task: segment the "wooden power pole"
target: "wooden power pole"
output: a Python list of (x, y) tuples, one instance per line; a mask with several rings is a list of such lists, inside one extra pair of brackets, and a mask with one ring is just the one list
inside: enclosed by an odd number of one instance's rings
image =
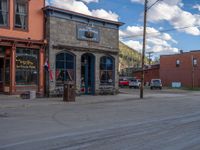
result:
[(146, 42), (146, 31), (147, 17), (147, 6), (148, 0), (145, 0), (144, 9), (144, 21), (143, 36), (143, 42), (142, 57), (142, 75), (141, 80), (140, 95), (141, 100), (143, 98), (144, 84), (144, 60), (145, 56)]

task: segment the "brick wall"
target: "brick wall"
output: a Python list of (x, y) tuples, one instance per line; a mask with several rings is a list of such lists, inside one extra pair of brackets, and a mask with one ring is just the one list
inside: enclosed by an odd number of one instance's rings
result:
[[(193, 51), (184, 53), (180, 54), (170, 55), (165, 55), (160, 57), (160, 78), (162, 79), (164, 87), (165, 86), (171, 86), (172, 82), (181, 82), (182, 86), (185, 87), (192, 87), (192, 86), (196, 87), (200, 87), (200, 51)], [(192, 61), (193, 58), (197, 60), (197, 65), (194, 67), (193, 68)], [(176, 61), (178, 60), (180, 61), (180, 65), (178, 66), (176, 65)]]

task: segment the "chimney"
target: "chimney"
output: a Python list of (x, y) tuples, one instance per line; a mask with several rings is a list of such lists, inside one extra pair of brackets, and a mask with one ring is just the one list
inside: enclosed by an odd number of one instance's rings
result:
[(180, 50), (180, 54), (183, 54), (183, 50)]

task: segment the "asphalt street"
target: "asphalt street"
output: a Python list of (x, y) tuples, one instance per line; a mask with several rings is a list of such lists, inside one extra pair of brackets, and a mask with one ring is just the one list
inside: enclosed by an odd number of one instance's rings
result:
[(139, 99), (139, 94), (137, 89), (121, 89), (122, 94), (111, 96), (83, 96), (77, 97), (76, 102), (64, 103), (61, 98), (42, 99), (30, 100), (22, 100), (16, 96), (4, 97), (0, 96), (0, 150), (50, 150), (108, 150), (182, 150), (200, 150), (200, 92), (195, 92), (179, 90), (145, 90), (145, 95), (143, 100)]

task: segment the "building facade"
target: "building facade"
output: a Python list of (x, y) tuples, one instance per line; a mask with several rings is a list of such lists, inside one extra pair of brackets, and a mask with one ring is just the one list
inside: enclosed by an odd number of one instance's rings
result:
[(119, 45), (119, 37), (118, 32), (119, 26), (123, 25), (123, 23), (101, 19), (57, 8), (49, 6), (46, 6), (44, 10), (46, 17), (46, 38), (48, 41), (48, 50), (46, 54), (49, 65), (49, 80), (46, 81), (49, 94), (55, 93), (56, 89), (62, 88), (65, 81), (71, 80), (75, 82), (76, 86), (76, 93), (85, 94), (99, 94), (102, 92), (107, 92), (116, 93), (118, 90), (118, 67)]
[(172, 86), (172, 83), (181, 83), (179, 84), (183, 87), (195, 88), (198, 87), (199, 89), (200, 85), (200, 51), (189, 51), (191, 52), (179, 53), (181, 54), (168, 55), (164, 55), (160, 57), (160, 78), (162, 79), (164, 87), (165, 86)]
[[(160, 70), (160, 64), (153, 64), (155, 65), (146, 66), (144, 70), (144, 83), (146, 84), (150, 83), (151, 79), (159, 79), (160, 77), (160, 72), (159, 74)], [(141, 79), (142, 75), (142, 70), (140, 69), (141, 70), (137, 70), (133, 71), (133, 76), (137, 78), (137, 79)]]
[(45, 44), (44, 39), (44, 17), (42, 8), (46, 5), (44, 0), (0, 0), (0, 93), (15, 94), (20, 93), (24, 91), (30, 90), (34, 90), (43, 94), (44, 90), (44, 75), (43, 71), (44, 59), (44, 48)]

